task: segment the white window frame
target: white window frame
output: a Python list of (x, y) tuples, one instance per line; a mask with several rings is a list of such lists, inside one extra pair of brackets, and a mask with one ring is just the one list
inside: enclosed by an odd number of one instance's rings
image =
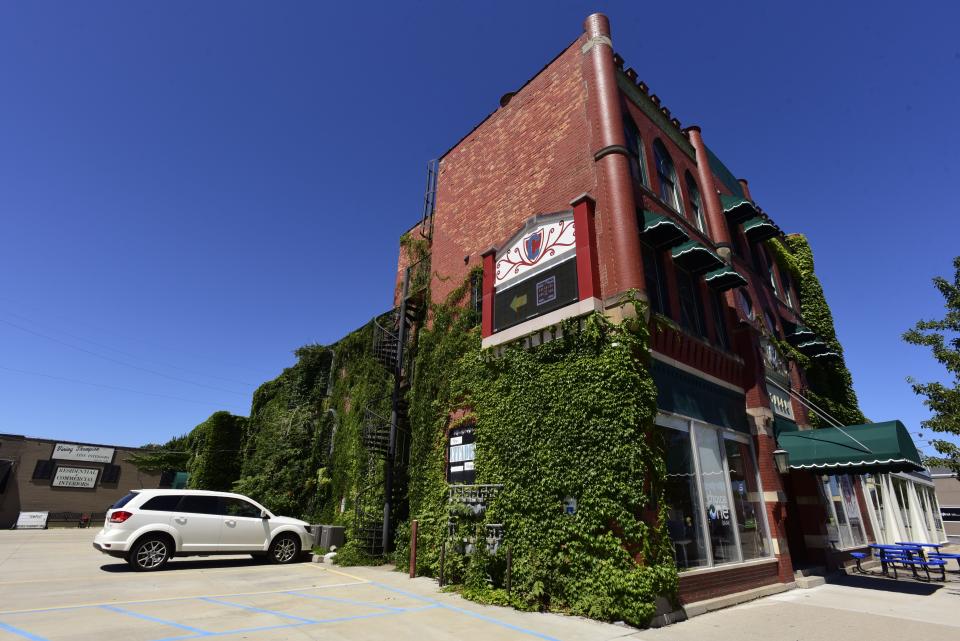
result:
[[(679, 572), (693, 571), (719, 567), (722, 568), (774, 558), (772, 539), (767, 516), (762, 481), (756, 455), (750, 435), (724, 427), (713, 425), (697, 419), (660, 411), (654, 423), (659, 427), (689, 433), (692, 459), (697, 482), (698, 505), (697, 510), (708, 564), (702, 566), (687, 568), (678, 568)], [(721, 563), (715, 563), (712, 545), (709, 539), (709, 525), (705, 508), (700, 457), (698, 449), (697, 430), (692, 428), (696, 425), (711, 429), (725, 441), (730, 440), (748, 445), (756, 480), (761, 508), (759, 516), (768, 554), (754, 559), (744, 560), (737, 517), (734, 507), (733, 495), (730, 480), (730, 470), (725, 447), (720, 447), (721, 463), (726, 480), (725, 487), (731, 512), (731, 520), (738, 560)]]
[(857, 476), (850, 474), (837, 474), (833, 475), (819, 475), (818, 481), (820, 485), (822, 498), (827, 505), (828, 515), (832, 517), (837, 526), (839, 535), (840, 524), (838, 520), (832, 495), (828, 495), (827, 490), (829, 483), (824, 481), (822, 477), (836, 476), (838, 487), (841, 493), (840, 503), (844, 510), (845, 526), (850, 541), (854, 540), (852, 529), (850, 525), (850, 516), (846, 508), (846, 504), (842, 497), (843, 488), (839, 477), (848, 476), (853, 485), (855, 505), (864, 539), (862, 543), (844, 546), (842, 537), (838, 540), (836, 549), (840, 551), (862, 548), (869, 544), (865, 523), (856, 493)]

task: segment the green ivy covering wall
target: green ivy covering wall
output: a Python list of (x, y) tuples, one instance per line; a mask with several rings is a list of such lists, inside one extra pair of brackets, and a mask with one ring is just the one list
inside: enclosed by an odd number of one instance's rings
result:
[[(656, 391), (648, 369), (648, 338), (645, 323), (635, 322), (614, 325), (599, 313), (563, 327), (563, 337), (532, 349), (510, 348), (499, 358), (483, 355), (473, 313), (457, 307), (463, 288), (442, 306), (434, 306), (432, 326), (421, 334), (418, 362), (410, 398), (413, 441), (411, 476), (411, 518), (419, 519), (418, 573), (437, 576), (441, 544), (448, 543), (446, 574), (451, 581), (462, 583), (465, 596), (487, 602), (511, 603), (521, 608), (558, 610), (605, 620), (621, 620), (644, 626), (655, 612), (656, 597), (676, 595), (677, 572), (658, 501), (666, 470), (654, 431)], [(454, 509), (459, 525), (453, 538), (447, 536), (448, 506), (444, 473), (445, 436), (447, 429), (465, 421), (476, 421), (477, 483), (502, 483), (503, 490), (480, 520)], [(502, 523), (506, 533), (498, 553), (489, 554), (483, 541), (483, 523)], [(504, 550), (508, 544), (513, 552), (512, 592), (509, 598), (503, 588)], [(406, 563), (408, 529), (398, 532), (396, 562), (402, 567)], [(564, 514), (565, 497), (577, 500), (576, 515)], [(467, 557), (463, 539), (480, 542)]]
[[(775, 238), (766, 242), (781, 269), (788, 272), (799, 290), (800, 312), (804, 323), (826, 343), (829, 349), (840, 355), (837, 359), (810, 359), (784, 343), (779, 346), (805, 370), (809, 388), (806, 397), (845, 425), (861, 424), (866, 422), (853, 387), (852, 377), (843, 358), (843, 349), (837, 338), (833, 318), (821, 284), (815, 272), (812, 250), (806, 237), (801, 234), (792, 234), (785, 237), (786, 245)], [(816, 415), (811, 413), (810, 420), (815, 426), (824, 423)]]
[(240, 475), (241, 451), (247, 421), (246, 417), (237, 416), (225, 411), (217, 411), (190, 432), (190, 444), (193, 454), (185, 470), (189, 473), (188, 487), (218, 491), (230, 491)]

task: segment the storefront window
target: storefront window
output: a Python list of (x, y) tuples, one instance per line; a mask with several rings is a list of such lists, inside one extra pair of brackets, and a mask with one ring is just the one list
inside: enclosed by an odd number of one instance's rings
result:
[(748, 436), (700, 423), (661, 414), (658, 423), (663, 427), (667, 461), (667, 477), (668, 531), (674, 543), (678, 568), (683, 569), (736, 562), (769, 556), (771, 549), (765, 516), (762, 491)]
[(702, 531), (702, 524), (699, 514), (700, 502), (689, 432), (673, 429), (664, 430), (667, 473), (666, 487), (667, 519), (667, 528), (674, 546), (677, 565), (682, 569), (704, 566), (709, 563)]
[(903, 479), (894, 476), (890, 476), (896, 496), (902, 522), (906, 531), (906, 539), (912, 541), (914, 536), (911, 517), (910, 519), (910, 505), (907, 492), (906, 483)]
[(855, 493), (852, 480), (848, 475), (830, 475), (821, 477), (822, 483), (821, 487), (824, 500), (826, 504), (828, 520), (827, 528), (829, 541), (837, 547), (843, 549), (865, 545), (866, 540), (862, 523), (862, 519)]
[(731, 440), (724, 440), (736, 521), (738, 526), (741, 553), (743, 561), (768, 556), (767, 541), (763, 526), (764, 507), (758, 481), (758, 475), (749, 444)]

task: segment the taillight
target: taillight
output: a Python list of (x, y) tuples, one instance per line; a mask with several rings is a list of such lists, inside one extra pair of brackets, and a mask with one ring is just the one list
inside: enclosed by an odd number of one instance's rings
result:
[(109, 518), (109, 522), (114, 523), (122, 523), (124, 522), (133, 515), (131, 512), (125, 511), (114, 511)]

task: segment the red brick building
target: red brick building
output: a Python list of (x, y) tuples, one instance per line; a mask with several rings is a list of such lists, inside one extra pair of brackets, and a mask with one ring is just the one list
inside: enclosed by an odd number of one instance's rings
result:
[(699, 126), (683, 126), (614, 51), (608, 18), (598, 13), (587, 17), (584, 32), (517, 91), (501, 98), (499, 107), (439, 159), (432, 227), (432, 299), (443, 300), (477, 265), (482, 265), (482, 336), (486, 350), (519, 340), (531, 346), (548, 339), (560, 320), (599, 310), (618, 319), (622, 295), (633, 290), (650, 305), (652, 372), (659, 391), (659, 425), (668, 434), (669, 528), (680, 570), (680, 598), (685, 604), (774, 584), (793, 584), (796, 568), (842, 563), (847, 553), (881, 538), (873, 531), (884, 518), (860, 475), (820, 476), (823, 471), (877, 474), (915, 467), (911, 461), (889, 468), (840, 462), (835, 470), (778, 472), (775, 455), (779, 434), (805, 431), (811, 425), (804, 372), (776, 346), (786, 341), (812, 359), (838, 358), (805, 326), (800, 312), (798, 287), (765, 243), (784, 234), (751, 198), (746, 179), (738, 179), (706, 145)]

